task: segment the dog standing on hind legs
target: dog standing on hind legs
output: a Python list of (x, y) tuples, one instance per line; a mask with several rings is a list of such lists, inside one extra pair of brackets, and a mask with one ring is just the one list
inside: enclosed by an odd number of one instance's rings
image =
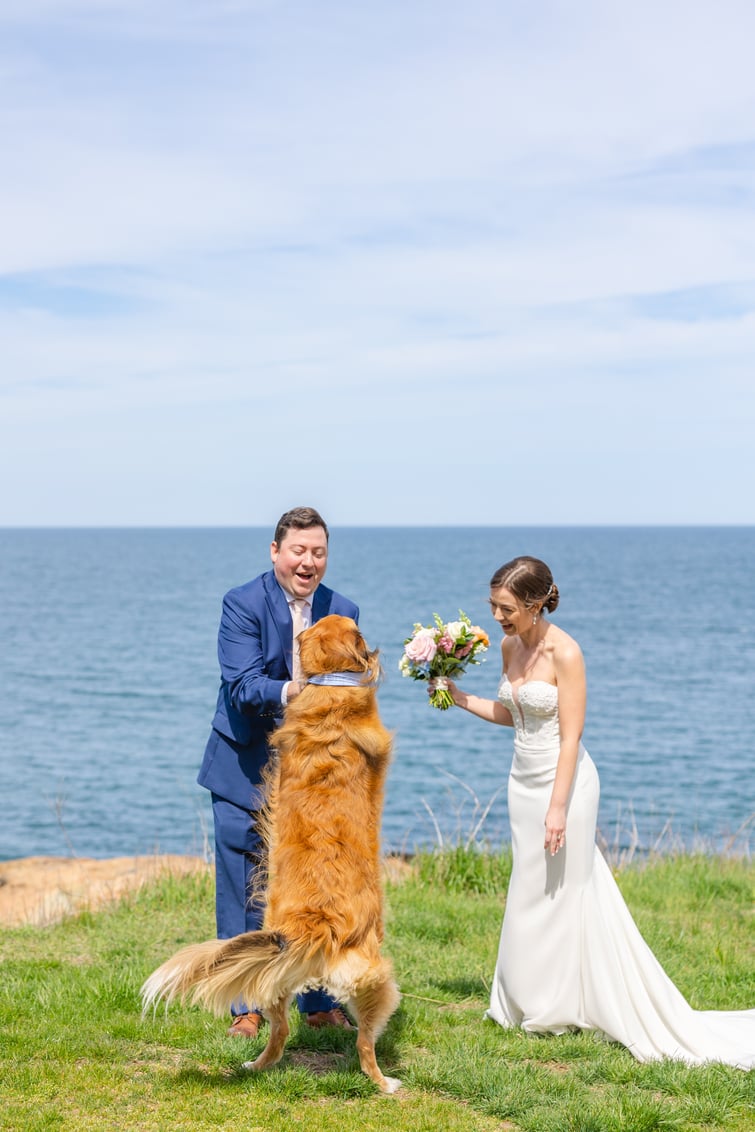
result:
[(271, 765), (265, 821), (268, 866), (264, 928), (225, 940), (214, 940), (185, 947), (155, 971), (141, 989), (145, 1009), (162, 1000), (187, 999), (222, 1014), (238, 999), (255, 1003), (270, 1023), (269, 1041), (260, 1055), (243, 1067), (257, 1071), (279, 1062), (289, 1033), (288, 1010), (295, 994), (310, 987), (322, 987), (350, 1008), (358, 1027), (356, 1042), (361, 1068), (386, 1094), (395, 1092), (401, 1081), (384, 1076), (376, 1061), (375, 1044), (400, 1000), (390, 962), (379, 953), (383, 935), (380, 827), (385, 780), (393, 743), (379, 716), (375, 689), (379, 673), (378, 652), (369, 650), (353, 619), (330, 614), (299, 636), (301, 668), (309, 684), (287, 708), (283, 725), (270, 737), (277, 754)]

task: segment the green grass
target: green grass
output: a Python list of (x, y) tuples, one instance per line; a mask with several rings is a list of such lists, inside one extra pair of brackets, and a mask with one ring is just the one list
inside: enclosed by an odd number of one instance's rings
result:
[[(180, 945), (213, 936), (213, 891), (211, 878), (166, 879), (111, 908), (49, 928), (4, 930), (0, 935), (0, 1126), (18, 1132), (110, 1130), (294, 1130), (451, 1132), (519, 1129), (529, 1132), (751, 1132), (755, 1125), (755, 1075), (716, 1065), (691, 1069), (677, 1063), (638, 1064), (623, 1048), (583, 1034), (546, 1038), (503, 1029), (482, 1020), (495, 959), (510, 858), (456, 849), (420, 860), (416, 875), (387, 891), (386, 951), (393, 957), (404, 998), (378, 1048), (381, 1067), (405, 1083), (397, 1097), (382, 1097), (359, 1071), (352, 1033), (302, 1029), (294, 1010), (291, 1036), (282, 1065), (257, 1077), (240, 1071), (241, 1061), (254, 1055), (263, 1045), (225, 1037), (225, 1024), (199, 1009), (177, 1008), (142, 1020), (138, 992), (144, 977)], [(650, 946), (693, 1005), (699, 1008), (750, 1008), (755, 1006), (753, 867), (742, 861), (691, 855), (622, 871), (618, 881)]]

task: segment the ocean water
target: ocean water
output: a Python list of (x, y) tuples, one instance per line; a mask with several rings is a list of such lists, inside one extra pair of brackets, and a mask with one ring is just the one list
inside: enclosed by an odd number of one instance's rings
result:
[[(519, 553), (532, 553), (550, 562), (562, 599), (553, 620), (580, 640), (588, 669), (588, 712), (584, 739), (601, 775), (600, 831), (610, 846), (626, 846), (635, 835), (643, 849), (655, 844), (748, 849), (755, 811), (755, 528), (343, 528), (332, 530), (327, 583), (359, 602), (361, 627), (370, 645), (380, 647), (385, 674), (379, 695), (381, 716), (396, 737), (383, 823), (385, 848), (408, 851), (443, 840), (466, 839), (484, 813), (481, 836), (493, 846), (508, 840), (505, 784), (511, 757), (511, 733), (456, 710), (441, 713), (428, 707), (425, 686), (399, 676), (398, 661), (414, 621), (455, 618), (460, 608), (492, 634), (485, 664), (469, 670), (462, 686), (494, 697), (500, 674), (499, 632), (486, 605), (489, 577), (498, 565)], [(260, 529), (0, 530), (0, 859), (37, 855), (114, 856), (156, 852), (203, 853), (211, 839), (209, 796), (195, 782), (215, 704), (218, 681), (216, 637), (222, 594), (268, 567), (271, 531)]]

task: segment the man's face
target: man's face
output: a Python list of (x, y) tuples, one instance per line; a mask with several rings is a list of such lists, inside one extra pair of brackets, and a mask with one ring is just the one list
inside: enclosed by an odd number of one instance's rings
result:
[(315, 590), (324, 576), (327, 567), (328, 543), (324, 529), (318, 526), (306, 529), (294, 528), (289, 529), (279, 544), (273, 541), (271, 545), (271, 558), (275, 575), (281, 586), (296, 597), (309, 597)]

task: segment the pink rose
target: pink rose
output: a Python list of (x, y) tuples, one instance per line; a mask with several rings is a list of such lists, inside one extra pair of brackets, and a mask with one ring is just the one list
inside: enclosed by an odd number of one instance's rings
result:
[(460, 659), (468, 655), (472, 649), (474, 642), (472, 641), (466, 645), (456, 651), (456, 657)]
[(435, 630), (429, 629), (421, 629), (417, 633), (405, 646), (405, 655), (412, 661), (416, 663), (423, 663), (432, 661), (437, 651), (437, 646), (434, 638)]
[(444, 633), (438, 642), (438, 649), (448, 655), (450, 655), (454, 652), (455, 643), (454, 639), (447, 634), (449, 633)]

